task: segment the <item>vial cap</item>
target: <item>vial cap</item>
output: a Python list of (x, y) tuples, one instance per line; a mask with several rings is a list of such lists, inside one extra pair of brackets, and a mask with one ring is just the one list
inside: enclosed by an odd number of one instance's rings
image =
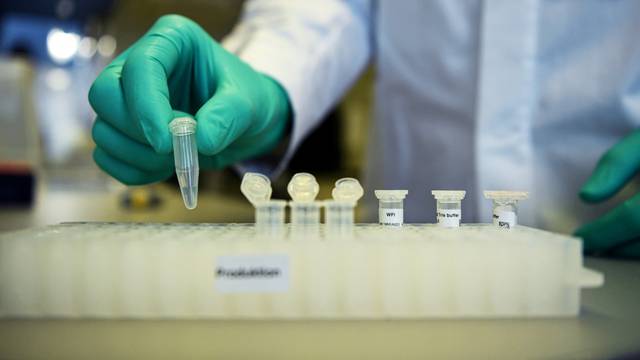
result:
[(272, 192), (271, 184), (269, 178), (262, 174), (257, 173), (247, 172), (243, 177), (241, 184), (241, 193), (254, 205), (269, 200), (271, 196)]
[(408, 193), (408, 190), (375, 190), (374, 192), (376, 197), (380, 200), (389, 201), (399, 201), (404, 199)]
[(442, 201), (458, 201), (463, 200), (466, 194), (466, 191), (460, 190), (434, 190), (430, 192), (434, 197), (436, 199)]
[(179, 117), (174, 119), (169, 123), (169, 127), (170, 131), (174, 136), (178, 136), (189, 135), (195, 133), (196, 129), (196, 121), (189, 117)]
[(293, 201), (298, 202), (309, 202), (314, 201), (319, 191), (319, 185), (313, 175), (308, 173), (296, 173), (291, 179), (287, 187), (288, 192)]
[(484, 191), (484, 197), (487, 199), (499, 200), (506, 201), (511, 200), (516, 201), (523, 200), (528, 198), (528, 192), (524, 191)]
[(342, 178), (336, 181), (334, 189), (332, 191), (332, 198), (337, 201), (344, 202), (351, 202), (355, 203), (363, 196), (364, 192), (363, 188), (357, 179), (353, 178)]

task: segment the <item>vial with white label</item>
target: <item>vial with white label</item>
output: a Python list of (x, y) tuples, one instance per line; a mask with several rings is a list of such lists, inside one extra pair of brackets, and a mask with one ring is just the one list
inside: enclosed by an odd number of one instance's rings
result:
[(295, 226), (303, 226), (318, 225), (320, 222), (320, 202), (314, 201), (319, 191), (319, 186), (314, 176), (308, 173), (297, 173), (292, 178), (287, 186), (287, 190), (292, 199), (289, 203), (291, 211), (291, 224)]
[(461, 202), (464, 198), (466, 194), (466, 191), (456, 190), (432, 190), (432, 194), (436, 200), (436, 212), (437, 224), (442, 227), (454, 228), (460, 226), (461, 216)]
[(379, 224), (386, 226), (402, 226), (403, 222), (403, 201), (408, 194), (408, 190), (375, 190), (375, 195), (379, 201)]
[(528, 192), (520, 191), (484, 191), (485, 198), (493, 200), (493, 224), (501, 228), (511, 229), (517, 225), (517, 202), (528, 198)]

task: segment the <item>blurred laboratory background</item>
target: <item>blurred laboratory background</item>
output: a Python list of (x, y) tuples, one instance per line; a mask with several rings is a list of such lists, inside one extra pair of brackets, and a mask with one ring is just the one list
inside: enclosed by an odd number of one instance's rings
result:
[[(253, 220), (253, 209), (239, 192), (240, 176), (231, 169), (201, 174), (201, 186), (198, 209), (190, 211), (184, 208), (175, 179), (153, 185), (134, 187), (124, 186), (101, 171), (92, 160), (93, 145), (91, 130), (95, 115), (87, 100), (88, 89), (103, 67), (128, 47), (150, 27), (157, 18), (165, 14), (176, 13), (192, 18), (207, 30), (214, 39), (220, 40), (230, 31), (240, 15), (243, 0), (95, 0), (89, 1), (67, 0), (2, 0), (0, 7), (0, 231), (64, 222), (87, 221), (172, 222), (249, 222)], [(363, 166), (368, 126), (372, 71), (367, 71), (342, 102), (327, 117), (326, 121), (305, 141), (286, 171), (274, 184), (274, 197), (287, 198), (285, 187), (291, 174), (301, 171), (315, 173), (321, 185), (320, 198), (328, 198), (335, 179), (346, 176), (358, 177)]]

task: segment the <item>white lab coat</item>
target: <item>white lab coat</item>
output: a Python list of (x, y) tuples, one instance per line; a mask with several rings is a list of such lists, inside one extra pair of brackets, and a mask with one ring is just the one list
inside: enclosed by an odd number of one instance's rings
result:
[(430, 189), (467, 189), (462, 216), (465, 223), (491, 220), (491, 202), (483, 198), (482, 190), (514, 189), (530, 191), (530, 199), (520, 203), (520, 223), (568, 233), (581, 223), (602, 213), (612, 202), (602, 206), (584, 205), (576, 194), (602, 154), (625, 135), (640, 127), (640, 1), (564, 0), (460, 0), (384, 0), (374, 1), (304, 0), (252, 1), (247, 4), (241, 21), (224, 44), (257, 69), (277, 79), (288, 92), (295, 113), (289, 155), (350, 86), (370, 60), (376, 61), (375, 116), (371, 132), (365, 186), (370, 205), (375, 209), (374, 189), (409, 189), (405, 205), (406, 222), (434, 222), (435, 206)]

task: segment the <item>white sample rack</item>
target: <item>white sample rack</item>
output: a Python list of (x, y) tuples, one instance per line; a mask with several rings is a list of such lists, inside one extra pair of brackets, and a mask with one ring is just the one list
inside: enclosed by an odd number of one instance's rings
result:
[(308, 228), (294, 228), (287, 225), (262, 235), (251, 225), (86, 223), (71, 223), (7, 233), (0, 236), (0, 317), (143, 318), (250, 318), (254, 319), (363, 318), (482, 318), (574, 316), (579, 313), (581, 288), (601, 286), (604, 276), (582, 267), (581, 242), (575, 238), (520, 226), (507, 231), (491, 225), (465, 225), (453, 229), (427, 225), (409, 225), (391, 229), (376, 225), (356, 225), (350, 232), (332, 233), (322, 225)]

